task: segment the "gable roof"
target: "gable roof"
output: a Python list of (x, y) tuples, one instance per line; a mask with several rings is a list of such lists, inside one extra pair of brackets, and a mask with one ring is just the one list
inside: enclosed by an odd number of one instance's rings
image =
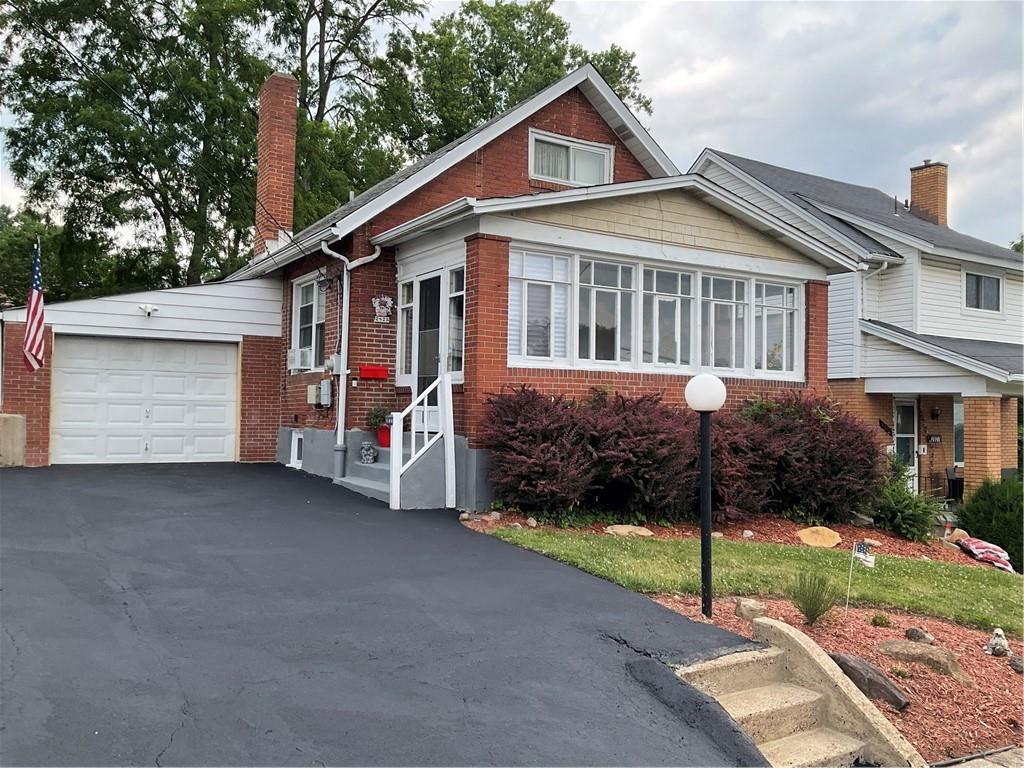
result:
[(892, 197), (876, 188), (852, 184), (776, 166), (709, 148), (700, 156), (717, 158), (759, 181), (821, 224), (844, 236), (865, 250), (867, 254), (896, 256), (895, 252), (871, 236), (873, 224), (897, 240), (902, 235), (913, 239), (925, 249), (946, 249), (1020, 266), (1023, 258), (1013, 251), (928, 221), (907, 210)]
[(965, 369), (1006, 382), (1024, 378), (1024, 345), (1005, 342), (969, 339), (916, 333), (892, 324), (876, 320), (861, 319), (860, 324), (862, 329), (871, 334)]
[(322, 239), (335, 239), (345, 236), (544, 107), (574, 88), (578, 88), (651, 176), (655, 178), (679, 174), (676, 166), (592, 65), (586, 64), (560, 80), (452, 142), (414, 162), (378, 183), (292, 237), (289, 243), (263, 256), (229, 276), (228, 280), (243, 279), (272, 271), (318, 248)]
[(519, 210), (671, 190), (688, 190), (706, 202), (724, 211), (759, 230), (770, 234), (790, 247), (833, 270), (850, 271), (859, 268), (856, 261), (792, 225), (768, 213), (761, 208), (698, 174), (686, 174), (657, 179), (618, 183), (507, 197), (483, 198), (463, 197), (370, 238), (373, 245), (394, 245), (477, 215), (508, 213)]

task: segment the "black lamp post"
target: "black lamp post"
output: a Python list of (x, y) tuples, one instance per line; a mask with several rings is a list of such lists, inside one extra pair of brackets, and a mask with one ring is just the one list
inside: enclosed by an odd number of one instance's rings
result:
[(701, 602), (703, 615), (710, 619), (712, 615), (712, 490), (711, 467), (711, 414), (720, 409), (726, 400), (726, 389), (724, 383), (717, 377), (711, 374), (699, 374), (688, 382), (685, 389), (685, 398), (689, 407), (700, 414), (700, 481), (701, 503)]

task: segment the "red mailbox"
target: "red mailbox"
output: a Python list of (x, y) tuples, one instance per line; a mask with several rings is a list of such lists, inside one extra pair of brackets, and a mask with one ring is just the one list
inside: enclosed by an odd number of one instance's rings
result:
[(388, 377), (388, 369), (386, 366), (374, 365), (361, 365), (359, 368), (359, 379), (367, 379), (386, 380)]

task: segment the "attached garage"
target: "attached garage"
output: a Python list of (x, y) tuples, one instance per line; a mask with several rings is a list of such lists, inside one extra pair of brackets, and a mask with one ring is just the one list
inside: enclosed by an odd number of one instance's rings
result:
[(21, 358), (21, 341), (24, 334), (24, 309), (4, 310), (0, 412), (24, 417), (25, 465), (67, 464), (268, 461), (275, 459), (283, 353), (281, 349), (281, 284), (274, 278), (209, 284), (46, 305), (46, 362), (39, 371), (27, 372)]
[(54, 340), (51, 433), (51, 463), (116, 463), (232, 461), (236, 458), (238, 416), (237, 343), (129, 339), (56, 335)]

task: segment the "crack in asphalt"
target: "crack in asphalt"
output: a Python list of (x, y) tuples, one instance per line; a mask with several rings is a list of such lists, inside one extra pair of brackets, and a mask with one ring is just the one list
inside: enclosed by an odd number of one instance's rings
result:
[(14, 651), (14, 656), (9, 660), (8, 669), (8, 674), (3, 678), (2, 682), (6, 684), (12, 681), (15, 677), (17, 673), (17, 660), (21, 653), (21, 649), (14, 636), (8, 628), (4, 626), (3, 630), (5, 634), (9, 639)]
[(627, 639), (617, 634), (612, 634), (602, 630), (598, 633), (605, 639), (610, 640), (620, 645), (641, 656), (658, 661), (665, 662), (665, 658), (662, 653), (654, 652), (643, 648), (639, 648), (630, 643)]

